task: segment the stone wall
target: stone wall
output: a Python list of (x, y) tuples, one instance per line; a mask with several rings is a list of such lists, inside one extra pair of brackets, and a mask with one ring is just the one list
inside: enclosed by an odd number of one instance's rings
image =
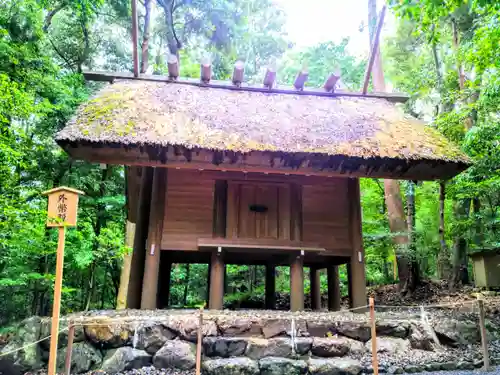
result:
[[(227, 312), (206, 311), (204, 315), (202, 351), (203, 372), (208, 375), (252, 374), (277, 375), (345, 373), (354, 374), (371, 373), (371, 333), (367, 315), (346, 313), (286, 313), (255, 311)], [(83, 373), (93, 369), (101, 369), (110, 373), (148, 366), (189, 370), (194, 369), (199, 313), (194, 311), (128, 311), (110, 311), (91, 312), (82, 316), (75, 314), (62, 318), (61, 327), (67, 327), (69, 318), (84, 325), (77, 325), (72, 353), (72, 373)], [(377, 314), (377, 349), (381, 370), (394, 373), (430, 370), (479, 367), (482, 363), (479, 349), (480, 337), (476, 314), (439, 312), (431, 316), (430, 325), (424, 324), (418, 315), (400, 314)], [(20, 323), (17, 334), (0, 352), (4, 353), (50, 335), (50, 318), (32, 317)], [(24, 371), (35, 370), (45, 367), (48, 359), (49, 339), (9, 356), (8, 360)], [(58, 366), (62, 370), (66, 353), (67, 331), (59, 335)], [(500, 326), (495, 319), (489, 319), (488, 324), (490, 339), (496, 342)]]

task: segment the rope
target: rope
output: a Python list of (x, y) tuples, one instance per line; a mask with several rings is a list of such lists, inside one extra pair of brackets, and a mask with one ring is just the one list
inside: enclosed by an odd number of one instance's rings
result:
[[(461, 305), (475, 304), (477, 300), (478, 299), (474, 299), (472, 300), (468, 300), (459, 302), (455, 302), (436, 304), (422, 305), (426, 308), (434, 308)], [(390, 309), (407, 308), (420, 309), (420, 306), (416, 305), (399, 305), (395, 306), (395, 305), (391, 306), (387, 305), (379, 305), (375, 304), (375, 308), (386, 308)], [(484, 298), (482, 299), (485, 303), (489, 303), (500, 302), (500, 298), (496, 298), (488, 299)]]
[[(4, 353), (2, 353), (0, 354), (0, 358), (14, 353), (22, 350), (35, 345), (52, 337), (49, 334), (48, 336), (31, 343), (27, 344), (22, 347), (17, 348)], [(57, 333), (59, 334), (69, 329), (67, 327), (62, 329)]]

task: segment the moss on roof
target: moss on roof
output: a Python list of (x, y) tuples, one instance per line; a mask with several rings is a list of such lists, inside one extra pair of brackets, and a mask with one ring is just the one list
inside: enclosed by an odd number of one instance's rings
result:
[(382, 157), (410, 160), (422, 159), (469, 163), (467, 156), (437, 131), (418, 120), (403, 113), (401, 109), (384, 99), (343, 97), (326, 97), (248, 92), (163, 83), (132, 81), (121, 81), (104, 88), (91, 100), (80, 107), (76, 115), (57, 136), (58, 141), (86, 141), (104, 143), (109, 142), (125, 144), (178, 145), (189, 147), (243, 152), (262, 151), (300, 152), (352, 156), (365, 158)]

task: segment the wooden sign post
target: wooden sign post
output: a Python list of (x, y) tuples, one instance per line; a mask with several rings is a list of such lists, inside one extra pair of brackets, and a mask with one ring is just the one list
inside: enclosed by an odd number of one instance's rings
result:
[(57, 187), (41, 194), (48, 195), (48, 212), (47, 227), (58, 227), (59, 231), (57, 252), (56, 259), (56, 268), (53, 303), (49, 360), (48, 369), (48, 375), (56, 375), (56, 360), (58, 344), (59, 322), (64, 256), (65, 234), (65, 227), (76, 227), (77, 217), (78, 196), (84, 194), (80, 191), (66, 187)]

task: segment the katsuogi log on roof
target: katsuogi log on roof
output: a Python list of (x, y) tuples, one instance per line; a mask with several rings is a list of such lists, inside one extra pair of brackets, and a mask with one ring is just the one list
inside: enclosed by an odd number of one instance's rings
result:
[(418, 120), (404, 114), (400, 108), (385, 99), (341, 96), (323, 97), (310, 95), (265, 93), (233, 90), (161, 82), (120, 81), (105, 87), (92, 100), (81, 106), (76, 115), (57, 136), (57, 140), (72, 156), (99, 162), (145, 165), (155, 165), (193, 161), (236, 166), (241, 169), (258, 165), (251, 156), (259, 155), (260, 160), (267, 160), (267, 168), (286, 169), (290, 172), (341, 173), (363, 176), (421, 179), (449, 178), (457, 174), (468, 166), (469, 160), (460, 150), (437, 131)]

